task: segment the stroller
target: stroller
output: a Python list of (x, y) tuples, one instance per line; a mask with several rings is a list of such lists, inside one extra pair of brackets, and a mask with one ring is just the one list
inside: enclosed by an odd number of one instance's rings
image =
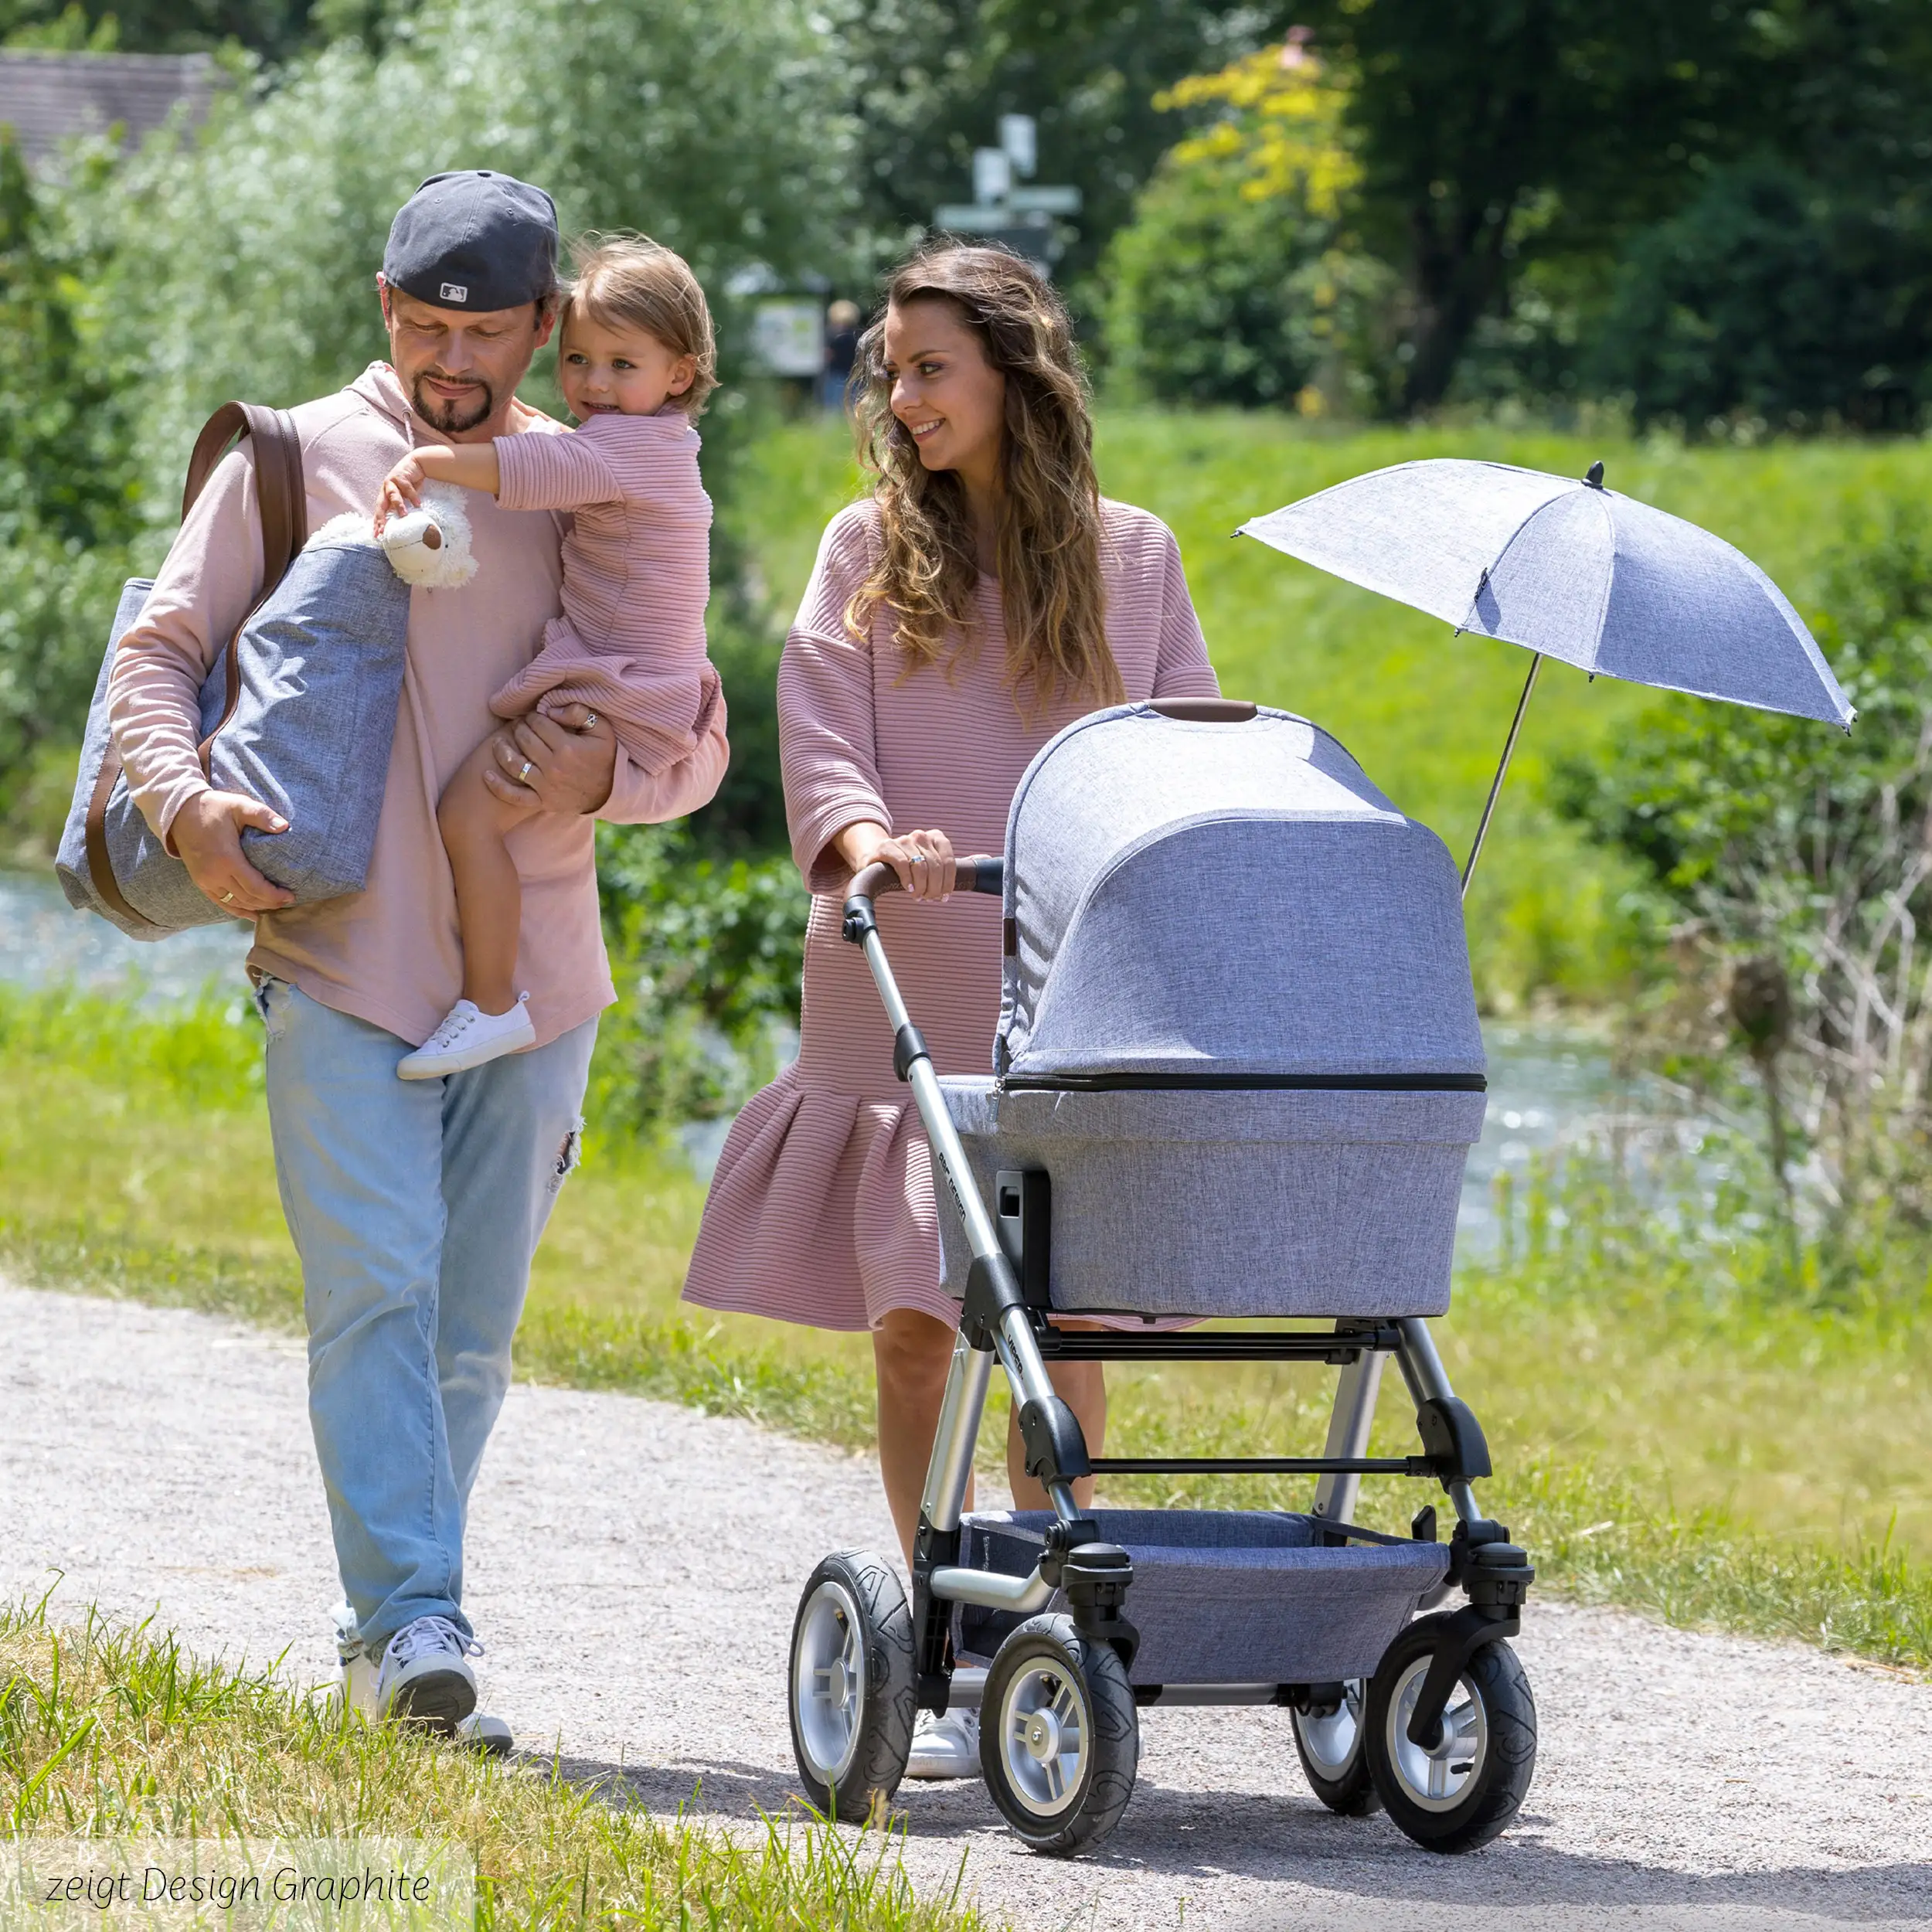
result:
[[(945, 1274), (963, 1311), (920, 1510), (910, 1604), (892, 1564), (862, 1551), (829, 1556), (807, 1581), (793, 1629), (788, 1702), (798, 1768), (813, 1802), (837, 1817), (866, 1816), (903, 1778), (917, 1711), (980, 1707), (981, 1770), (995, 1804), (1029, 1847), (1065, 1855), (1094, 1847), (1118, 1824), (1135, 1781), (1141, 1707), (1284, 1706), (1314, 1793), (1345, 1815), (1382, 1805), (1417, 1844), (1444, 1853), (1474, 1849), (1505, 1828), (1527, 1791), (1536, 1753), (1534, 1702), (1510, 1645), (1534, 1570), (1473, 1494), (1491, 1461), (1477, 1418), (1451, 1390), (1427, 1322), (1447, 1311), (1461, 1177), (1485, 1117), (1485, 1068), (1454, 864), (1437, 836), (1394, 810), (1333, 738), (1293, 714), (1228, 701), (1132, 704), (1092, 714), (1058, 734), (1029, 767), (1010, 811), (1004, 859), (961, 861), (960, 889), (1004, 894), (1004, 992), (991, 1079), (940, 1078), (893, 979), (872, 903), (897, 882), (882, 864), (853, 879), (842, 930), (866, 954), (938, 1167)], [(1324, 1454), (1200, 1459), (1094, 1456), (1048, 1377), (1050, 1362), (1073, 1361), (1328, 1363), (1341, 1371)], [(1078, 1509), (1073, 1480), (1145, 1473), (1318, 1477), (1305, 1512)], [(979, 1423), (996, 1360), (1009, 1383), (1026, 1460), (1052, 1511), (962, 1513)], [(1361, 1477), (1388, 1474), (1439, 1482), (1456, 1519), (1446, 1543), (1428, 1505), (1402, 1539), (1350, 1523)], [(1384, 1356), (1394, 1355), (1416, 1410), (1419, 1454), (1366, 1454)]]

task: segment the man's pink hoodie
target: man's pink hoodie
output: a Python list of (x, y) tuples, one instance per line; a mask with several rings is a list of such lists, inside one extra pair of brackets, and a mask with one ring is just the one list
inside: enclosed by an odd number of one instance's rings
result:
[[(344, 784), (383, 782), (385, 793), (367, 886), (362, 893), (260, 918), (249, 968), (284, 979), (325, 1005), (370, 1022), (415, 1046), (425, 1040), (461, 993), (461, 947), (452, 881), (434, 813), (442, 787), (471, 750), (497, 726), (488, 698), (534, 657), (560, 604), (560, 515), (505, 511), (487, 494), (469, 495), (478, 574), (461, 590), (412, 590), (404, 684), (392, 747), (372, 747), (367, 769), (343, 773)], [(184, 801), (207, 787), (196, 756), (199, 688), (260, 588), (261, 556), (251, 449), (246, 443), (220, 464), (175, 538), (140, 619), (123, 639), (110, 692), (113, 728), (137, 804), (164, 838)], [(597, 1013), (615, 998), (601, 937), (590, 818), (539, 814), (509, 835), (524, 893), (517, 985), (527, 992), (539, 1045)], [(414, 416), (393, 370), (377, 362), (345, 391), (297, 407), (311, 529), (345, 512), (372, 515), (381, 480), (410, 446), (441, 440)], [(611, 796), (597, 815), (627, 824), (669, 821), (712, 798), (727, 766), (723, 701), (699, 721), (695, 750), (652, 778), (619, 751)], [(560, 426), (519, 408), (515, 433), (554, 434)]]

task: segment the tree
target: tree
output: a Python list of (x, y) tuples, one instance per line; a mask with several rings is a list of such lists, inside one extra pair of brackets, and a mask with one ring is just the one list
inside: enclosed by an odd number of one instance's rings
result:
[(1111, 378), (1122, 392), (1164, 400), (1251, 406), (1296, 402), (1305, 410), (1335, 403), (1371, 411), (1383, 401), (1376, 383), (1391, 344), (1379, 338), (1396, 294), (1386, 267), (1354, 250), (1345, 216), (1359, 168), (1342, 131), (1346, 94), (1294, 36), (1209, 75), (1185, 80), (1156, 98), (1157, 106), (1186, 110), (1218, 104), (1224, 111), (1165, 157), (1136, 202), (1134, 221), (1115, 233), (1104, 261), (1106, 340)]
[(1764, 134), (1768, 109), (1785, 97), (1789, 49), (1767, 12), (1718, 0), (1308, 0), (1298, 9), (1325, 56), (1348, 70), (1352, 83), (1350, 117), (1363, 171), (1356, 215), (1369, 244), (1407, 275), (1413, 305), (1402, 400), (1411, 410), (1440, 401), (1478, 322), (1505, 311), (1522, 264), (1536, 257), (1606, 252), (1638, 224), (1672, 213), (1713, 164), (1748, 151)]
[(0, 44), (102, 51), (179, 53), (209, 49), (232, 41), (273, 60), (295, 53), (309, 32), (313, 0), (0, 0)]
[(893, 253), (930, 225), (936, 206), (970, 199), (971, 151), (997, 142), (998, 116), (1010, 111), (1036, 117), (1042, 179), (1078, 185), (1083, 196), (1073, 245), (1056, 272), (1074, 288), (1090, 273), (1111, 235), (1130, 217), (1134, 197), (1177, 133), (1172, 115), (1155, 105), (1155, 95), (1183, 77), (1216, 68), (1266, 39), (1286, 9), (1282, 0), (1247, 7), (1230, 0), (842, 0), (834, 16), (857, 126), (856, 185), (882, 250)]
[(44, 742), (77, 736), (138, 512), (124, 401), (104, 372), (99, 345), (87, 332), (76, 297), (90, 267), (45, 193), (37, 191), (12, 139), (0, 135), (0, 791)]

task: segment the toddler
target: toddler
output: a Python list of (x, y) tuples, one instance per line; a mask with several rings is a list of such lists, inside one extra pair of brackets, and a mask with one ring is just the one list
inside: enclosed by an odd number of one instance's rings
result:
[[(594, 239), (580, 247), (561, 315), (558, 383), (579, 427), (566, 434), (531, 432), (471, 445), (424, 445), (398, 463), (383, 485), (376, 526), (420, 503), (427, 481), (489, 491), (509, 509), (572, 511), (574, 526), (562, 543), (562, 616), (549, 623), (539, 655), (490, 699), (492, 710), (507, 719), (535, 709), (575, 730), (607, 716), (628, 755), (653, 774), (689, 754), (719, 699), (719, 679), (706, 654), (709, 501), (700, 482), (695, 419), (716, 383), (716, 341), (705, 295), (688, 265), (675, 253), (644, 238)], [(425, 1044), (399, 1063), (401, 1078), (431, 1079), (458, 1072), (533, 1044), (535, 1032), (514, 983), (521, 914), (520, 886), (505, 835), (539, 808), (499, 801), (483, 781), (495, 759), (488, 740), (461, 767), (442, 794), (437, 818), (452, 869), (463, 948), (462, 996)]]

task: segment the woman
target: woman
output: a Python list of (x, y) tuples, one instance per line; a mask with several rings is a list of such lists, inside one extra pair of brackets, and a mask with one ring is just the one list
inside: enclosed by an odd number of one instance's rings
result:
[[(859, 867), (885, 861), (907, 894), (879, 903), (879, 927), (900, 986), (941, 1073), (987, 1070), (1002, 992), (999, 904), (952, 891), (954, 855), (1002, 850), (1009, 801), (1030, 760), (1056, 730), (1089, 709), (1130, 699), (1218, 696), (1172, 533), (1149, 513), (1100, 498), (1091, 459), (1091, 425), (1068, 316), (1056, 292), (1023, 261), (998, 249), (945, 244), (917, 253), (892, 277), (885, 312), (859, 344), (859, 456), (873, 479), (871, 495), (832, 519), (780, 665), (781, 759), (794, 853), (814, 896), (807, 937), (799, 1060), (742, 1111), (722, 1153), (684, 1292), (702, 1306), (872, 1334), (883, 1482), (908, 1559), (959, 1313), (941, 1287), (932, 1170), (917, 1110), (892, 1070), (892, 1037), (861, 953), (840, 939), (842, 890)], [(921, 1722), (909, 1775), (968, 1776), (977, 1771), (976, 1725), (969, 1713)], [(1105, 1427), (1105, 1393), (1099, 1364), (1060, 1364), (1053, 1379), (1097, 1450)], [(1009, 1426), (1008, 1465), (1019, 1506), (1046, 1507)]]

